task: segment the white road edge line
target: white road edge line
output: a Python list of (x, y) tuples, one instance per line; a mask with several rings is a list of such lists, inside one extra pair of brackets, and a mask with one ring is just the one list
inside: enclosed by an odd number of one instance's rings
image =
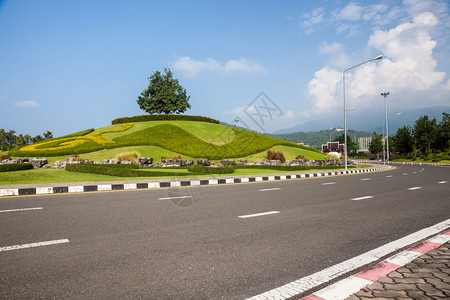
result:
[(333, 185), (337, 183), (335, 182), (327, 182), (325, 183), (320, 184), (322, 185)]
[(350, 199), (356, 201), (358, 200), (362, 200), (374, 198), (374, 196), (364, 196), (362, 197), (352, 198)]
[(259, 189), (259, 191), (263, 192), (264, 191), (268, 191), (279, 190), (282, 188), (270, 188), (266, 189)]
[(166, 200), (179, 199), (192, 198), (192, 196), (178, 196), (176, 197), (170, 197), (162, 198), (158, 198), (158, 200)]
[(26, 208), (16, 209), (0, 210), (0, 213), (11, 212), (27, 211), (36, 210), (41, 210), (44, 208), (42, 207), (34, 207), (32, 208)]
[(442, 181), (438, 182), (438, 184), (444, 184), (448, 182), (446, 181)]
[(421, 187), (412, 187), (407, 189), (412, 191), (413, 190), (417, 190), (423, 188)]
[(281, 300), (289, 298), (310, 290), (316, 287), (344, 274), (349, 273), (359, 268), (376, 261), (398, 250), (406, 247), (419, 241), (427, 238), (432, 235), (436, 234), (450, 227), (450, 219), (447, 220), (432, 226), (421, 230), (367, 252), (343, 262), (327, 268), (323, 270), (273, 289), (247, 299), (250, 300), (276, 299)]
[(262, 216), (274, 214), (277, 214), (281, 212), (279, 211), (268, 211), (270, 212), (266, 212), (253, 214), (238, 216), (238, 218), (248, 218)]
[(40, 242), (25, 244), (9, 246), (4, 247), (0, 247), (0, 252), (15, 250), (22, 249), (30, 248), (35, 247), (52, 245), (65, 243), (69, 243), (70, 241), (67, 239), (59, 239), (61, 240), (56, 240)]

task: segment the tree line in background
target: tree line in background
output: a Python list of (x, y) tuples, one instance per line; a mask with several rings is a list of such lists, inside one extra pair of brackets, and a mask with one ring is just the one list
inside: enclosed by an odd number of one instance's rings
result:
[[(413, 127), (405, 126), (398, 129), (395, 135), (389, 137), (389, 152), (398, 154), (399, 156), (411, 158), (415, 158), (419, 154), (423, 156), (427, 156), (433, 153), (449, 152), (450, 146), (450, 114), (444, 112), (442, 120), (438, 123), (436, 118), (431, 119), (425, 115), (416, 120)], [(373, 154), (378, 154), (383, 151), (383, 146), (382, 135), (374, 132), (372, 136), (372, 140), (369, 147), (369, 151)]]
[(0, 129), (0, 152), (9, 150), (16, 147), (22, 147), (24, 146), (53, 138), (52, 132), (48, 131), (41, 135), (37, 135), (34, 137), (32, 137), (28, 134), (20, 134), (16, 135), (16, 131), (12, 130), (7, 131), (3, 129)]

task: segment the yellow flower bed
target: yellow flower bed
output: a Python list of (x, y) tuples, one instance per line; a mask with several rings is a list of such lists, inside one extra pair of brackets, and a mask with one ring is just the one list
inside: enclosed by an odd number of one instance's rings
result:
[[(82, 144), (87, 140), (95, 142), (102, 145), (109, 143), (114, 143), (114, 141), (108, 139), (100, 136), (105, 133), (122, 132), (131, 128), (134, 126), (134, 123), (125, 123), (121, 124), (121, 128), (116, 130), (106, 130), (83, 136), (77, 137), (66, 138), (57, 140), (47, 141), (36, 144), (26, 146), (21, 148), (20, 151), (29, 151), (52, 150), (56, 150), (70, 148), (78, 146)], [(50, 143), (55, 143), (55, 141), (61, 142), (55, 147), (41, 148), (37, 149), (37, 148)]]

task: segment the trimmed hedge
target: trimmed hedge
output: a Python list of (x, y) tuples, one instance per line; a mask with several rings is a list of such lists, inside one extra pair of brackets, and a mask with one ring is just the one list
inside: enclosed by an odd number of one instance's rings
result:
[(134, 169), (121, 167), (116, 166), (128, 166), (126, 165), (113, 165), (79, 164), (67, 164), (65, 171), (84, 173), (89, 173), (105, 175), (123, 177), (150, 177), (173, 176), (186, 176), (186, 172), (159, 172), (143, 170)]
[(33, 165), (30, 163), (18, 163), (14, 164), (1, 164), (0, 167), (0, 172), (5, 172), (22, 170), (26, 170), (33, 169)]
[(194, 121), (206, 122), (211, 123), (219, 124), (219, 121), (211, 118), (200, 116), (183, 115), (163, 114), (159, 114), (157, 115), (145, 115), (129, 117), (117, 118), (112, 121), (112, 125), (116, 124), (125, 123), (135, 122), (156, 121), (162, 121), (167, 120), (167, 121), (171, 120), (171, 121), (175, 120)]
[[(315, 170), (322, 170), (320, 169), (327, 170), (342, 169), (345, 167), (341, 166), (282, 166), (260, 165), (246, 165), (244, 166), (235, 166), (235, 169), (268, 169), (286, 171), (294, 171)], [(354, 166), (348, 166), (348, 168), (357, 168)]]
[(188, 171), (193, 173), (200, 174), (229, 174), (234, 173), (234, 168), (232, 165), (228, 165), (224, 167), (206, 167), (202, 165), (193, 165), (188, 168)]
[(73, 137), (83, 136), (88, 134), (96, 130), (93, 128), (89, 129), (87, 129), (82, 131), (70, 134), (56, 138), (54, 139), (59, 139)]

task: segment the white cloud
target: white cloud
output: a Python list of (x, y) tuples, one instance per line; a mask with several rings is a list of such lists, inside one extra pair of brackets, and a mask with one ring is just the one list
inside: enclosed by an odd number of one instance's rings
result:
[[(430, 32), (438, 23), (436, 16), (429, 12), (415, 15), (413, 22), (405, 22), (387, 31), (377, 30), (371, 35), (368, 42), (368, 49), (377, 54), (382, 53), (385, 57), (382, 61), (372, 62), (346, 73), (346, 98), (350, 100), (350, 108), (364, 108), (379, 104), (379, 93), (383, 91), (389, 91), (392, 95), (396, 95), (396, 105), (403, 105), (411, 107), (422, 107), (430, 104), (437, 105), (448, 105), (450, 81), (445, 81), (446, 73), (437, 71), (437, 62), (433, 57), (433, 50), (436, 46), (436, 42), (431, 37)], [(342, 104), (342, 68), (336, 70), (329, 67), (325, 67), (315, 73), (314, 77), (308, 84), (307, 93), (312, 101), (313, 107), (312, 113), (319, 114), (328, 114), (334, 112), (337, 106)], [(331, 55), (346, 55), (340, 52)], [(427, 101), (423, 100), (424, 95), (428, 95)], [(325, 49), (332, 48), (326, 43)]]
[(228, 73), (244, 73), (248, 74), (253, 73), (263, 73), (267, 70), (261, 65), (249, 59), (241, 57), (239, 60), (229, 60), (223, 65), (215, 59), (209, 58), (205, 60), (207, 61), (196, 60), (186, 56), (180, 58), (173, 64), (174, 70), (181, 72), (186, 78), (192, 79), (197, 77), (201, 72), (206, 71), (218, 71)]
[(319, 53), (322, 54), (334, 54), (339, 53), (343, 51), (343, 45), (339, 43), (335, 42), (331, 43), (333, 44), (328, 44), (327, 42), (323, 42), (319, 49)]
[(174, 64), (174, 69), (181, 72), (186, 78), (192, 79), (197, 77), (199, 73), (205, 70), (210, 71), (220, 69), (221, 67), (220, 63), (213, 59), (209, 58), (205, 61), (201, 61), (195, 60), (189, 57), (180, 57)]
[(352, 2), (342, 9), (335, 12), (335, 17), (338, 19), (342, 20), (355, 21), (360, 19), (362, 15), (363, 8), (359, 5), (356, 3)]
[(300, 19), (300, 26), (304, 29), (307, 34), (311, 34), (315, 31), (315, 27), (324, 22), (324, 15), (325, 13), (323, 8), (317, 8), (310, 13), (306, 13), (301, 16)]
[(15, 106), (19, 108), (35, 108), (39, 107), (39, 105), (36, 101), (32, 100), (25, 100), (27, 101), (15, 102)]

